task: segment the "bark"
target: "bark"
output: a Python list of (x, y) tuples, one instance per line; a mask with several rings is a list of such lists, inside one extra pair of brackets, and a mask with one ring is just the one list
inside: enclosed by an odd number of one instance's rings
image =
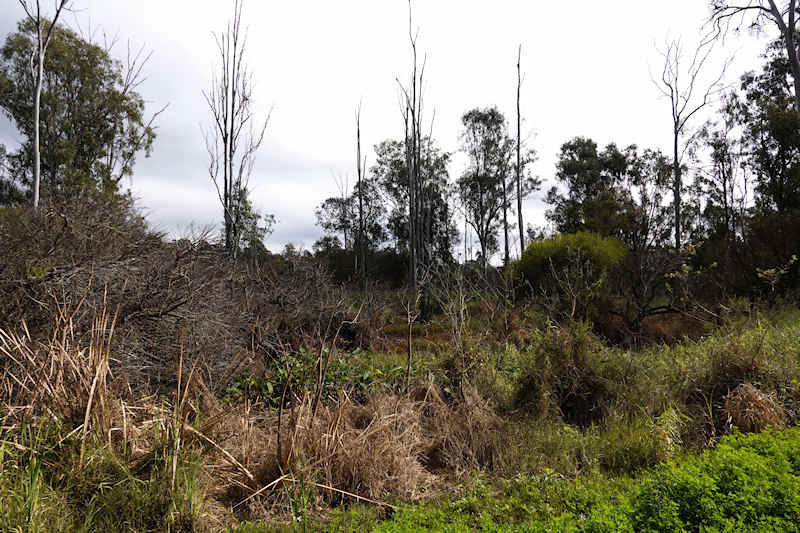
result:
[(680, 250), (682, 245), (681, 232), (681, 204), (682, 178), (680, 165), (679, 144), (680, 131), (675, 129), (673, 133), (673, 185), (674, 215), (675, 219), (674, 224), (676, 250)]
[(510, 260), (509, 247), (508, 222), (507, 216), (508, 206), (507, 186), (507, 182), (504, 176), (502, 181), (503, 197), (503, 215), (504, 237), (504, 265), (508, 265)]
[(365, 230), (363, 212), (363, 174), (365, 166), (362, 162), (361, 154), (360, 117), (360, 105), (356, 115), (357, 137), (356, 155), (357, 159), (358, 187), (359, 191), (358, 197), (359, 205), (359, 276), (361, 289), (364, 290), (366, 286), (366, 253)]
[(521, 80), (520, 66), (521, 60), (521, 45), (519, 45), (517, 67), (517, 96), (516, 100), (517, 120), (516, 166), (516, 181), (517, 203), (519, 237), (520, 253), (520, 257), (525, 248), (524, 230), (522, 208), (521, 177), (523, 171), (521, 161), (521, 125), (520, 102)]
[(234, 5), (234, 17), (225, 30), (215, 37), (221, 63), (219, 79), (214, 74), (210, 91), (203, 93), (213, 117), (213, 137), (205, 132), (205, 142), (209, 157), (209, 174), (216, 188), (223, 210), (224, 237), (226, 252), (230, 258), (236, 259), (242, 230), (242, 214), (247, 195), (249, 178), (253, 168), (256, 153), (263, 140), (269, 117), (269, 113), (262, 125), (256, 125), (252, 104), (252, 81), (244, 57), (246, 49), (246, 38), (241, 34), (242, 11), (242, 0), (235, 0)]
[[(41, 165), (40, 150), (40, 114), (42, 85), (44, 74), (44, 63), (47, 48), (61, 13), (68, 5), (71, 0), (58, 0), (55, 12), (46, 33), (43, 34), (43, 19), (39, 0), (35, 0), (35, 3), (29, 4), (27, 0), (18, 0), (25, 13), (26, 17), (36, 26), (37, 32), (36, 52), (32, 53), (31, 64), (32, 73), (35, 80), (34, 113), (34, 192), (33, 205), (34, 209), (38, 209), (40, 198)], [(34, 56), (36, 60), (35, 73), (34, 70)]]
[[(44, 54), (40, 45), (39, 49), (38, 64), (36, 82), (36, 86), (34, 110), (34, 192), (33, 205), (34, 209), (38, 209), (40, 197), (40, 109), (43, 69), (43, 64)], [(41, 42), (41, 32), (39, 32), (39, 39)]]

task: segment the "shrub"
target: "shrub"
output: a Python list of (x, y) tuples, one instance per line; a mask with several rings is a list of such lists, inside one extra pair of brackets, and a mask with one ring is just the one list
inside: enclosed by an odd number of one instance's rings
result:
[(571, 318), (586, 318), (591, 315), (593, 304), (602, 294), (609, 268), (621, 262), (625, 257), (627, 252), (622, 242), (612, 237), (605, 237), (589, 232), (579, 232), (531, 242), (522, 255), (521, 259), (514, 264), (511, 271), (515, 284), (521, 287), (519, 294), (526, 295), (537, 293), (544, 295), (551, 315), (564, 316)]
[(800, 479), (797, 458), (800, 435), (796, 429), (780, 433), (765, 433), (751, 436), (735, 435), (723, 439), (718, 448), (685, 463), (672, 463), (663, 467), (644, 483), (634, 499), (634, 526), (636, 531), (685, 531), (689, 530), (728, 531), (797, 531), (800, 518)]
[(520, 260), (514, 263), (513, 271), (517, 278), (535, 287), (551, 274), (551, 265), (557, 270), (566, 267), (570, 262), (572, 253), (580, 253), (581, 257), (600, 268), (609, 268), (621, 262), (627, 254), (624, 244), (616, 238), (603, 236), (590, 232), (585, 231), (572, 234), (562, 234), (546, 239), (532, 241), (526, 248)]
[(567, 328), (548, 331), (534, 348), (526, 354), (527, 360), (522, 361), (515, 399), (515, 407), (543, 416), (555, 415), (567, 423), (585, 427), (603, 418), (607, 406), (613, 398), (603, 377), (604, 358), (608, 353), (597, 339), (591, 334), (587, 325), (580, 323)]

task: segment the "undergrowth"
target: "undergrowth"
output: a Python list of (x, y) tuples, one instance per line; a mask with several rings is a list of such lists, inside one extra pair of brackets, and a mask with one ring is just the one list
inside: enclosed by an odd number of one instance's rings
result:
[[(460, 499), (445, 499), (414, 505), (402, 505), (388, 517), (363, 507), (337, 513), (329, 521), (308, 528), (314, 531), (370, 531), (383, 532), (448, 531), (609, 532), (744, 531), (751, 532), (800, 531), (800, 427), (752, 435), (736, 434), (724, 437), (713, 450), (667, 463), (639, 477), (596, 475), (570, 480), (551, 471), (535, 476), (518, 476), (509, 480), (492, 482), (480, 477), (471, 480)], [(241, 532), (278, 531), (270, 528), (252, 525), (236, 530)]]
[(106, 217), (90, 212), (0, 213), (0, 240), (20, 251), (0, 265), (0, 531), (172, 531), (415, 530), (645, 531), (797, 529), (796, 473), (798, 434), (795, 427), (800, 419), (800, 312), (795, 308), (744, 311), (707, 328), (710, 334), (634, 350), (608, 345), (588, 322), (568, 321), (558, 325), (520, 302), (514, 308), (500, 292), (478, 293), (478, 281), (458, 273), (435, 295), (440, 314), (409, 326), (402, 303), (378, 292), (358, 293), (332, 284), (325, 270), (301, 257), (265, 259), (263, 263), (230, 263), (203, 240), (165, 243), (123, 204)]

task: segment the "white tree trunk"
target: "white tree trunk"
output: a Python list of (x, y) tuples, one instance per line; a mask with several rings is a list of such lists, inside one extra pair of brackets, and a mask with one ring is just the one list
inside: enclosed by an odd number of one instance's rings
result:
[(38, 209), (40, 196), (40, 109), (41, 93), (43, 74), (43, 66), (44, 54), (41, 45), (41, 38), (40, 40), (38, 59), (38, 67), (36, 83), (35, 101), (34, 108), (34, 192), (33, 205), (34, 209)]

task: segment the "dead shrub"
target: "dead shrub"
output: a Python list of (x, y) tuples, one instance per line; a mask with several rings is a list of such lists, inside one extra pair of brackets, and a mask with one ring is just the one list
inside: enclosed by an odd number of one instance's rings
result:
[(412, 392), (412, 397), (419, 402), (423, 423), (428, 439), (424, 456), (424, 463), (429, 470), (436, 472), (447, 470), (457, 477), (467, 470), (478, 468), (492, 468), (497, 455), (495, 434), (503, 424), (474, 385), (464, 383), (458, 396), (451, 398), (451, 405), (446, 404), (433, 384), (418, 388)]
[[(390, 493), (407, 500), (417, 500), (432, 483), (432, 477), (422, 465), (420, 458), (425, 447), (425, 437), (417, 405), (407, 398), (390, 395), (373, 397), (365, 406), (356, 406), (344, 395), (332, 406), (319, 408), (315, 417), (311, 415), (311, 404), (305, 401), (298, 411), (295, 426), (294, 450), (296, 467), (308, 470), (309, 478), (320, 484), (377, 500)], [(322, 489), (325, 500), (336, 502), (344, 499), (341, 493)]]
[(734, 427), (745, 432), (759, 432), (770, 426), (782, 425), (784, 418), (784, 410), (777, 400), (775, 393), (766, 394), (750, 383), (743, 383), (724, 397), (724, 412), (727, 417), (727, 423), (729, 427)]

